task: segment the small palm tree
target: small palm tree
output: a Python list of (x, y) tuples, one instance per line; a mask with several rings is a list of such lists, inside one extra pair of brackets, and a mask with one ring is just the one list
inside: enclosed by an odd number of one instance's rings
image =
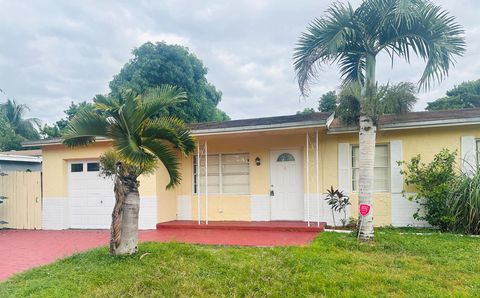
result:
[(184, 101), (187, 95), (174, 86), (163, 86), (149, 90), (145, 95), (140, 95), (130, 90), (122, 92), (117, 98), (98, 96), (94, 99), (95, 111), (85, 110), (80, 112), (71, 120), (64, 135), (64, 144), (70, 147), (85, 146), (95, 142), (97, 137), (107, 138), (111, 140), (113, 149), (101, 157), (102, 171), (107, 176), (113, 176), (115, 180), (115, 197), (116, 201), (112, 216), (110, 247), (111, 254), (131, 254), (136, 252), (138, 243), (139, 184), (138, 177), (142, 174), (151, 173), (159, 161), (164, 165), (170, 178), (167, 188), (171, 188), (179, 183), (181, 179), (178, 168), (179, 166), (176, 151), (188, 156), (195, 148), (195, 142), (182, 120), (172, 116), (159, 116), (158, 111)]
[[(294, 64), (301, 93), (308, 96), (309, 82), (317, 77), (322, 64), (338, 63), (344, 85), (354, 82), (361, 86), (359, 129), (360, 154), (359, 159), (360, 172), (359, 183), (359, 203), (372, 204), (374, 156), (376, 133), (376, 126), (371, 108), (377, 93), (376, 70), (376, 58), (379, 53), (385, 52), (392, 58), (397, 57), (402, 58), (409, 62), (412, 53), (426, 60), (426, 66), (418, 84), (428, 89), (435, 80), (439, 81), (446, 76), (456, 56), (461, 56), (466, 49), (462, 29), (448, 13), (428, 0), (365, 0), (354, 10), (350, 4), (346, 5), (339, 3), (333, 4), (327, 11), (325, 17), (313, 21), (299, 39), (294, 55)], [(374, 235), (372, 211), (362, 225), (359, 238), (363, 240), (373, 239)]]
[[(372, 118), (377, 122), (378, 117), (385, 114), (403, 114), (412, 111), (414, 106), (417, 101), (416, 93), (417, 89), (414, 83), (408, 82), (402, 82), (392, 85), (389, 84), (379, 87), (375, 97), (374, 96), (371, 112)], [(343, 124), (352, 125), (357, 124), (359, 120), (361, 112), (361, 87), (355, 83), (351, 83), (341, 91), (338, 96), (339, 103), (335, 110), (335, 116), (340, 119)]]
[(7, 99), (7, 101), (0, 105), (0, 109), (4, 114), (8, 122), (16, 134), (21, 136), (28, 140), (32, 140), (39, 139), (39, 133), (34, 126), (39, 126), (40, 122), (38, 118), (24, 118), (26, 112), (30, 110), (28, 106), (24, 104), (16, 104), (15, 100)]

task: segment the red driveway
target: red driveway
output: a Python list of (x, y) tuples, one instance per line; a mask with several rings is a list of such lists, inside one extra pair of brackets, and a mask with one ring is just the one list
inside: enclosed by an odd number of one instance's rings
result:
[[(64, 230), (60, 231), (28, 230), (0, 230), (0, 280), (4, 280), (13, 274), (41, 265), (50, 263), (60, 258), (64, 257), (99, 246), (107, 245), (108, 241), (109, 231), (105, 230)], [(174, 241), (190, 243), (228, 245), (269, 246), (302, 245), (306, 245), (314, 239), (317, 233), (311, 232), (267, 231), (237, 230), (193, 229), (171, 229), (166, 228), (159, 230), (152, 230), (140, 231), (140, 241), (148, 241), (163, 242)]]

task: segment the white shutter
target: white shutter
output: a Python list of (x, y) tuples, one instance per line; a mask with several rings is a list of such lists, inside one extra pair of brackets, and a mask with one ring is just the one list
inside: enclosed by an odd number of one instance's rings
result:
[(475, 137), (471, 136), (462, 136), (461, 139), (461, 162), (462, 168), (461, 166), (462, 172), (463, 172), (469, 175), (472, 175), (476, 167), (476, 146)]
[(391, 193), (401, 193), (403, 189), (403, 183), (404, 185), (403, 177), (400, 172), (401, 168), (398, 164), (398, 162), (403, 160), (403, 145), (401, 140), (392, 140), (390, 143), (390, 188)]
[(350, 193), (350, 182), (351, 178), (350, 173), (350, 166), (351, 160), (350, 143), (339, 143), (338, 146), (338, 189), (346, 194)]

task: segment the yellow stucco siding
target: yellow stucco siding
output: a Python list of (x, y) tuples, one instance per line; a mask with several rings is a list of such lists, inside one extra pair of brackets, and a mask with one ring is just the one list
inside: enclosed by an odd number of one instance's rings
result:
[[(110, 148), (110, 142), (98, 142), (87, 147), (71, 148), (61, 145), (44, 146), (42, 149), (43, 159), (43, 196), (50, 198), (66, 198), (68, 195), (68, 161), (75, 160), (98, 159), (100, 155)], [(139, 191), (141, 196), (156, 196), (156, 180), (155, 175), (149, 175), (139, 177), (140, 187)]]
[[(315, 155), (315, 129), (310, 129), (310, 138), (311, 144), (309, 152), (310, 162), (308, 167), (310, 176), (310, 189), (306, 189), (306, 129), (289, 130), (266, 132), (254, 132), (224, 135), (202, 136), (196, 137), (202, 145), (208, 141), (208, 154), (225, 153), (248, 153), (250, 161), (250, 193), (245, 195), (227, 195), (209, 194), (209, 220), (251, 220), (251, 196), (268, 196), (270, 188), (270, 150), (287, 149), (299, 149), (302, 155), (305, 192), (316, 193), (317, 187), (316, 182), (321, 181), (317, 189), (323, 194), (329, 186), (338, 187), (338, 143), (358, 144), (358, 133), (329, 134), (323, 129), (319, 129), (319, 174), (316, 178)], [(460, 151), (460, 140), (462, 136), (472, 136), (480, 138), (480, 125), (436, 128), (422, 128), (391, 131), (377, 131), (377, 144), (388, 144), (394, 140), (402, 140), (403, 160), (407, 160), (418, 154), (422, 154), (422, 160), (428, 161), (443, 148)], [(179, 156), (182, 182), (173, 189), (164, 189), (169, 182), (167, 170), (160, 164), (155, 174), (140, 178), (140, 192), (142, 196), (155, 196), (157, 200), (157, 217), (159, 222), (177, 219), (177, 198), (181, 196), (190, 198), (192, 220), (197, 220), (197, 196), (193, 192), (193, 154), (187, 157)], [(96, 159), (111, 146), (108, 142), (100, 142), (87, 147), (71, 149), (61, 145), (43, 146), (43, 166), (44, 196), (51, 198), (64, 198), (68, 196), (68, 160)], [(378, 226), (392, 224), (391, 193), (375, 193), (374, 198), (374, 223)], [(352, 208), (352, 215), (357, 216), (358, 195), (351, 192)], [(205, 217), (205, 200), (203, 196), (204, 188), (202, 188), (201, 207), (202, 221)], [(259, 167), (254, 163), (257, 157), (262, 161)]]

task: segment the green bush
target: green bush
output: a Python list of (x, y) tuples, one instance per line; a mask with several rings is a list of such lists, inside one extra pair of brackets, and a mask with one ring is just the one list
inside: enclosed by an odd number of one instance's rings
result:
[(480, 172), (478, 169), (475, 174), (472, 176), (461, 174), (450, 189), (447, 204), (450, 211), (454, 220), (451, 228), (455, 231), (470, 234), (480, 234)]
[(450, 209), (449, 196), (450, 190), (452, 186), (458, 178), (455, 171), (456, 163), (455, 163), (457, 152), (452, 152), (447, 149), (443, 149), (442, 151), (435, 155), (433, 161), (427, 164), (421, 162), (420, 154), (410, 159), (410, 162), (399, 162), (406, 167), (401, 172), (405, 178), (405, 184), (416, 187), (416, 194), (407, 198), (410, 200), (416, 201), (420, 207), (414, 215), (415, 219), (427, 221), (431, 225), (438, 228), (443, 231), (451, 230), (456, 220)]

